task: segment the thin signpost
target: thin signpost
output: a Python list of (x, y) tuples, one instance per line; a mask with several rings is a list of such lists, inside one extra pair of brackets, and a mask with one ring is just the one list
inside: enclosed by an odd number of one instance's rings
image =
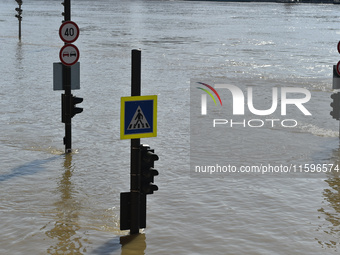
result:
[(16, 0), (16, 1), (18, 4), (20, 6), (14, 9), (16, 10), (18, 14), (15, 15), (16, 18), (18, 18), (19, 24), (19, 33), (18, 38), (19, 36), (19, 42), (21, 39), (21, 27), (22, 15), (21, 17), (22, 11), (21, 7), (23, 3), (23, 1), (21, 0)]
[[(65, 149), (65, 153), (70, 153), (72, 150), (72, 142), (71, 113), (71, 106), (70, 108), (71, 102), (71, 67), (64, 64), (62, 70), (63, 84), (65, 92), (65, 93), (64, 97), (65, 101), (64, 103), (66, 107), (65, 108), (65, 134), (64, 141)], [(71, 19), (71, 0), (65, 0), (64, 3), (64, 21), (70, 21)], [(65, 41), (65, 45), (67, 44)]]
[(121, 193), (120, 206), (120, 230), (130, 230), (130, 234), (138, 234), (140, 228), (146, 228), (146, 195), (151, 194), (159, 188), (154, 183), (154, 176), (158, 175), (158, 171), (154, 168), (154, 161), (157, 161), (159, 158), (149, 146), (140, 143), (140, 138), (153, 137), (157, 136), (157, 95), (151, 95), (141, 96), (141, 50), (132, 50), (131, 89), (131, 97), (121, 97), (121, 139), (131, 139), (130, 150), (130, 192)]
[[(73, 81), (72, 85), (72, 77), (79, 81), (79, 51), (77, 47), (71, 43), (77, 40), (79, 33), (79, 28), (76, 23), (70, 21), (71, 17), (71, 0), (66, 0), (62, 3), (64, 6), (64, 20), (59, 30), (59, 35), (62, 40), (64, 44), (59, 53), (59, 57), (61, 61), (62, 66), (61, 70), (62, 82), (62, 87), (65, 91), (65, 93), (61, 95), (62, 107), (62, 122), (65, 123), (65, 138), (64, 136), (65, 153), (69, 153), (72, 152), (72, 133), (71, 122), (72, 118), (77, 114), (82, 112), (83, 109), (75, 106), (82, 102), (83, 98), (76, 97), (71, 94), (71, 89), (79, 89)], [(58, 77), (55, 77), (56, 81), (54, 85), (55, 90), (58, 90)], [(54, 74), (58, 76), (57, 68), (59, 64), (54, 65)], [(71, 68), (71, 66), (75, 66), (75, 68)]]
[[(331, 99), (332, 97), (333, 101), (330, 105), (332, 108), (332, 112), (331, 110), (330, 114), (334, 119), (339, 120), (340, 120), (340, 92), (339, 92), (331, 94)], [(340, 88), (340, 61), (337, 63), (338, 64), (333, 66), (333, 82), (332, 89), (335, 90), (339, 90)], [(337, 45), (337, 50), (340, 55), (340, 40)], [(339, 139), (340, 137), (340, 132), (339, 133)], [(340, 131), (340, 126), (339, 125), (339, 129)]]
[[(140, 159), (139, 155), (140, 151), (140, 138), (131, 139), (131, 153), (130, 170), (131, 180), (130, 184), (131, 200), (131, 209), (130, 213), (131, 217), (131, 221), (130, 234), (135, 234), (139, 233), (140, 217)], [(141, 96), (141, 50), (132, 50), (132, 56), (131, 91), (131, 96)]]

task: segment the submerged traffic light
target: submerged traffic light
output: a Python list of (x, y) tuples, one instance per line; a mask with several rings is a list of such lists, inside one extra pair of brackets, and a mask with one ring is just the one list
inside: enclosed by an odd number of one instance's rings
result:
[[(62, 14), (62, 16), (65, 16), (65, 11), (61, 13)], [(62, 5), (65, 6), (65, 2), (63, 2), (61, 3)], [(65, 7), (64, 7), (65, 8)]]
[(71, 17), (71, 7), (70, 0), (65, 0), (61, 3), (64, 7), (64, 11), (62, 12), (62, 16), (64, 16), (64, 21), (62, 22), (66, 21), (69, 21)]
[(157, 186), (153, 184), (154, 182), (154, 176), (158, 176), (158, 172), (154, 167), (154, 161), (156, 161), (159, 159), (158, 155), (154, 154), (154, 150), (149, 147), (148, 145), (143, 145), (142, 143), (141, 148), (141, 171), (140, 180), (141, 184), (140, 186), (142, 195), (143, 194), (153, 194), (153, 192), (158, 190)]
[(340, 92), (336, 93), (335, 93), (331, 95), (331, 97), (333, 100), (333, 101), (330, 105), (333, 109), (330, 113), (330, 114), (334, 119), (339, 120), (340, 118)]
[(16, 0), (16, 1), (18, 4), (20, 6), (14, 9), (16, 10), (18, 14), (15, 15), (16, 19), (17, 17), (20, 22), (22, 20), (22, 16), (21, 15), (23, 10), (21, 9), (22, 1), (23, 0)]
[(69, 123), (73, 117), (77, 114), (82, 112), (84, 108), (76, 107), (76, 105), (82, 102), (83, 100), (83, 98), (75, 97), (71, 94), (72, 95), (68, 95), (62, 94), (62, 122), (65, 123)]
[(16, 1), (18, 4), (20, 6), (14, 9), (17, 11), (17, 15), (16, 13), (15, 17), (18, 18), (19, 30), (18, 28), (19, 32), (19, 40), (21, 40), (21, 27), (22, 17), (21, 15), (23, 10), (21, 9), (22, 1), (23, 0), (16, 0)]
[(83, 98), (75, 97), (71, 95), (71, 118), (75, 116), (77, 114), (82, 112), (83, 110), (83, 108), (77, 107), (76, 108), (76, 104), (78, 104), (82, 102), (83, 100)]
[(19, 13), (14, 16), (17, 18), (19, 19), (17, 20), (22, 20), (22, 15), (21, 17), (22, 11), (22, 9), (20, 8), (15, 8), (15, 10)]

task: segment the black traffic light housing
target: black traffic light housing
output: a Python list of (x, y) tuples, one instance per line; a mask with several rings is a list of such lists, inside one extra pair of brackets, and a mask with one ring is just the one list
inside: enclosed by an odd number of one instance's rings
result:
[(18, 2), (19, 7), (15, 8), (15, 12), (16, 10), (18, 14), (15, 15), (16, 19), (17, 17), (20, 22), (22, 20), (22, 16), (21, 15), (23, 10), (21, 9), (22, 1), (23, 0), (16, 0), (17, 4)]
[(153, 149), (152, 149), (147, 145), (140, 144), (140, 160), (141, 164), (140, 183), (140, 192), (143, 194), (153, 194), (153, 192), (158, 190), (158, 188), (154, 183), (154, 176), (158, 176), (158, 172), (154, 167), (154, 161), (156, 161), (160, 158), (155, 154)]
[(65, 0), (61, 3), (64, 7), (64, 12), (62, 12), (62, 16), (64, 16), (64, 19), (63, 23), (65, 21), (69, 21), (71, 17), (71, 7), (70, 0)]
[(340, 92), (336, 93), (335, 93), (331, 95), (331, 97), (333, 100), (333, 101), (330, 105), (333, 109), (330, 113), (330, 114), (334, 119), (339, 120), (340, 118)]
[(83, 100), (83, 98), (77, 97), (71, 95), (71, 118), (75, 116), (77, 114), (82, 112), (84, 108), (76, 107), (76, 105), (82, 102)]
[(17, 14), (17, 15), (14, 16), (17, 18), (19, 19), (17, 20), (22, 20), (22, 16), (21, 16)]
[(65, 123), (70, 123), (71, 118), (72, 118), (77, 114), (82, 112), (84, 108), (76, 107), (76, 105), (82, 102), (83, 100), (83, 98), (75, 97), (71, 94), (72, 95), (68, 95), (62, 94), (62, 122)]

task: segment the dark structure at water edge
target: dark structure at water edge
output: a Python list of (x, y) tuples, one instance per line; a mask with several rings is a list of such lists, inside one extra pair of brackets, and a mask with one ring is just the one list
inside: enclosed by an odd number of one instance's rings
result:
[[(313, 3), (332, 4), (340, 4), (340, 0), (195, 0), (198, 1), (205, 1), (224, 2), (268, 2), (285, 3)], [(196, 1), (194, 0), (188, 0), (191, 1)]]

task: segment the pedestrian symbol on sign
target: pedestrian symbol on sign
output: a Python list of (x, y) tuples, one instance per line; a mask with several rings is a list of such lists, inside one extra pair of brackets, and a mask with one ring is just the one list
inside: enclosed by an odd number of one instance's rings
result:
[(133, 139), (149, 137), (153, 137), (157, 136), (157, 95), (150, 95), (148, 96), (143, 96), (121, 97), (121, 139)]
[(149, 128), (150, 126), (147, 120), (146, 119), (144, 114), (139, 105), (134, 115), (133, 116), (132, 120), (131, 120), (129, 125), (128, 130), (140, 129)]

